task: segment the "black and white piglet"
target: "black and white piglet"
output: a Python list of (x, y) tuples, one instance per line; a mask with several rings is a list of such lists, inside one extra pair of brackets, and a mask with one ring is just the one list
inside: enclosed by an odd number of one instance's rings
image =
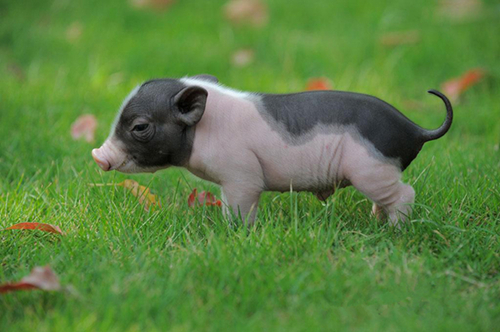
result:
[(339, 188), (352, 185), (374, 202), (373, 211), (377, 216), (386, 215), (395, 226), (410, 213), (415, 194), (412, 187), (400, 181), (401, 173), (415, 158), (425, 142), (439, 138), (449, 130), (453, 116), (452, 107), (448, 99), (437, 90), (428, 91), (444, 100), (447, 112), (446, 119), (440, 128), (428, 131), (415, 124), (392, 106), (374, 97), (357, 93), (334, 91), (320, 91), (289, 94), (268, 94), (241, 92), (220, 85), (215, 77), (206, 75), (178, 79), (160, 79), (148, 81), (134, 89), (123, 103), (110, 136), (100, 148), (92, 151), (94, 160), (105, 171), (115, 170), (128, 173), (153, 172), (171, 166), (184, 167), (197, 176), (222, 186), (225, 213), (231, 212), (252, 224), (262, 191), (310, 191), (323, 201)]

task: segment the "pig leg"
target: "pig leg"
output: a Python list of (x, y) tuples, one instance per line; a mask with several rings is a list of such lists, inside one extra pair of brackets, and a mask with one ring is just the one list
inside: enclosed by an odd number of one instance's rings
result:
[(384, 210), (382, 206), (378, 205), (375, 203), (373, 203), (372, 210), (373, 215), (378, 219), (380, 220), (384, 220), (386, 217), (385, 211)]
[(325, 201), (336, 192), (337, 189), (341, 189), (351, 185), (352, 184), (348, 181), (344, 179), (344, 180), (334, 183), (334, 184), (331, 189), (324, 189), (326, 190), (316, 192), (315, 195), (320, 201)]
[(397, 200), (386, 208), (388, 212), (390, 221), (392, 225), (397, 226), (400, 220), (406, 222), (412, 210), (412, 204), (414, 203), (415, 193), (414, 189), (409, 185), (399, 182), (399, 187), (397, 193)]
[(316, 192), (315, 195), (320, 201), (326, 201), (330, 196), (334, 194), (335, 190), (333, 189), (329, 190), (327, 190)]
[(254, 186), (247, 186), (240, 184), (232, 184), (223, 185), (222, 191), (223, 193), (222, 197), (223, 203), (223, 212), (226, 217), (234, 217), (248, 225), (252, 225), (254, 222), (259, 200), (262, 190), (261, 188)]
[(397, 227), (400, 221), (406, 221), (407, 217), (411, 212), (411, 205), (414, 201), (415, 192), (412, 187), (400, 181), (401, 174), (399, 170), (392, 165), (380, 164), (374, 167), (359, 173), (351, 178), (352, 184), (375, 203), (373, 211), (378, 217), (385, 213), (388, 216), (390, 224)]

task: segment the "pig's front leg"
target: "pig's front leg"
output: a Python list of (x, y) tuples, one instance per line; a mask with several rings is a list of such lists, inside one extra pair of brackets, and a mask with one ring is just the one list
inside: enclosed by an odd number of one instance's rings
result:
[(236, 183), (231, 183), (223, 184), (222, 189), (222, 198), (224, 215), (229, 218), (235, 218), (247, 225), (252, 225), (254, 222), (259, 200), (262, 190), (261, 186), (251, 185), (243, 181)]

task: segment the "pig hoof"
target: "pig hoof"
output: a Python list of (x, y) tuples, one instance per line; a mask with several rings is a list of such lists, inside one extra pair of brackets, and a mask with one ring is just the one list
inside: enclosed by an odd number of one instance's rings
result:
[(374, 203), (372, 207), (372, 213), (377, 219), (381, 221), (386, 219), (386, 214), (383, 208), (383, 207), (380, 206)]

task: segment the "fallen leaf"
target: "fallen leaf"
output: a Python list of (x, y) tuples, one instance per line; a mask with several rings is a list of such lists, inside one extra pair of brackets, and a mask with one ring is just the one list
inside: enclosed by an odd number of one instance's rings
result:
[(440, 0), (438, 4), (437, 13), (439, 15), (458, 22), (461, 22), (479, 17), (483, 12), (483, 2), (480, 0)]
[(7, 230), (11, 230), (15, 229), (20, 230), (40, 230), (45, 232), (54, 233), (62, 235), (65, 235), (63, 231), (57, 226), (52, 225), (43, 223), (33, 222), (22, 222), (24, 223), (19, 223), (6, 228), (4, 229)]
[(175, 0), (130, 0), (129, 2), (132, 7), (139, 9), (148, 9), (146, 8), (157, 10), (166, 10), (177, 1)]
[(410, 30), (412, 31), (407, 31), (393, 32), (387, 33), (381, 36), (379, 40), (381, 45), (390, 47), (395, 46), (402, 45), (415, 44), (420, 41), (420, 34), (418, 30)]
[(161, 204), (157, 196), (157, 195), (151, 193), (150, 189), (146, 187), (141, 185), (137, 182), (133, 180), (128, 179), (116, 185), (121, 186), (131, 191), (134, 196), (138, 197), (140, 203), (144, 205), (146, 210), (149, 210), (151, 206), (156, 206), (161, 208)]
[(125, 79), (124, 74), (123, 72), (117, 72), (110, 75), (107, 83), (109, 88), (114, 87), (115, 87), (121, 84), (124, 80)]
[(125, 188), (129, 190), (133, 195), (139, 199), (139, 203), (143, 205), (145, 210), (148, 211), (151, 207), (155, 206), (161, 209), (161, 203), (156, 194), (151, 193), (150, 189), (146, 187), (141, 185), (137, 182), (131, 179), (127, 179), (122, 182), (114, 184), (113, 183), (103, 184), (91, 184), (91, 186), (99, 187), (106, 186), (120, 186)]
[(71, 135), (74, 140), (84, 137), (86, 141), (90, 143), (94, 141), (94, 134), (97, 127), (97, 120), (94, 115), (90, 114), (86, 114), (79, 117), (75, 120), (71, 126)]
[(460, 96), (468, 89), (479, 82), (483, 79), (485, 75), (485, 71), (479, 68), (475, 68), (467, 71), (459, 77), (451, 79), (443, 83), (441, 86), (443, 93), (447, 95), (449, 99), (453, 101), (457, 101)]
[(47, 291), (60, 291), (62, 288), (59, 281), (58, 277), (48, 265), (44, 267), (35, 267), (29, 275), (21, 279), (21, 281), (13, 283), (6, 283), (0, 286), (0, 293), (5, 293), (13, 291), (33, 289), (39, 289)]
[(306, 88), (307, 91), (318, 90), (331, 90), (333, 89), (331, 81), (329, 79), (322, 77), (318, 77), (320, 78), (313, 78), (309, 79), (307, 83)]
[(231, 60), (231, 63), (236, 67), (243, 67), (247, 66), (253, 62), (255, 57), (255, 52), (251, 49), (239, 49), (233, 53)]
[(81, 37), (83, 30), (83, 26), (80, 22), (76, 21), (75, 21), (67, 28), (66, 33), (66, 39), (71, 42), (75, 42), (76, 41)]
[(402, 103), (405, 110), (417, 111), (421, 111), (425, 109), (424, 105), (421, 101), (406, 99), (408, 100), (403, 100)]
[(199, 194), (198, 195), (197, 190), (195, 187), (190, 195), (189, 194), (188, 201), (188, 205), (189, 207), (193, 207), (196, 205), (216, 206), (221, 207), (223, 203), (219, 200), (217, 200), (215, 196), (211, 193), (207, 191), (203, 191)]
[(7, 64), (7, 71), (11, 73), (18, 81), (24, 81), (26, 77), (26, 75), (23, 69), (20, 65), (15, 62), (11, 62)]
[(232, 0), (227, 3), (224, 7), (225, 18), (233, 24), (238, 25), (250, 25), (256, 27), (261, 27), (267, 24), (269, 16), (267, 6), (259, 0)]
[(40, 28), (46, 28), (50, 27), (50, 26), (52, 22), (52, 18), (50, 15), (46, 14), (40, 16), (38, 22), (37, 21), (37, 26)]

